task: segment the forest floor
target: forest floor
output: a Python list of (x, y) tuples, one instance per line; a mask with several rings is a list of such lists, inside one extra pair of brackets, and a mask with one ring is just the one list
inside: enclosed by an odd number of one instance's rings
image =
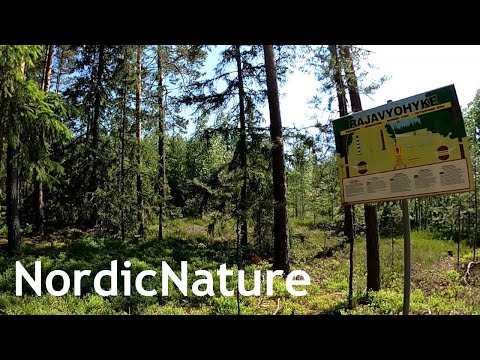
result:
[[(9, 255), (5, 247), (5, 236), (0, 234), (0, 314), (237, 314), (237, 301), (235, 296), (225, 297), (218, 292), (219, 278), (214, 276), (216, 296), (197, 297), (189, 290), (188, 296), (183, 296), (172, 284), (169, 296), (160, 296), (161, 276), (145, 278), (145, 289), (159, 289), (159, 296), (147, 297), (132, 292), (132, 296), (102, 297), (93, 293), (93, 277), (82, 279), (82, 297), (77, 297), (70, 293), (60, 297), (50, 295), (36, 296), (32, 291), (22, 297), (15, 296), (15, 261), (19, 260), (33, 275), (34, 260), (41, 260), (43, 275), (57, 268), (73, 275), (74, 270), (91, 269), (93, 274), (101, 270), (110, 269), (110, 261), (117, 260), (121, 265), (126, 259), (131, 262), (132, 279), (141, 270), (160, 270), (162, 261), (166, 261), (173, 269), (180, 270), (180, 261), (187, 260), (189, 265), (189, 284), (197, 279), (192, 271), (199, 269), (211, 270), (214, 274), (221, 263), (226, 263), (228, 268), (236, 268), (235, 236), (232, 223), (215, 235), (208, 235), (206, 220), (173, 220), (168, 222), (163, 243), (159, 243), (154, 235), (155, 227), (150, 228), (151, 233), (144, 238), (136, 238), (122, 245), (119, 241), (96, 236), (92, 233), (75, 230), (60, 231), (44, 239), (27, 237), (21, 254)], [(393, 238), (393, 253), (391, 237), (380, 239), (381, 291), (366, 293), (365, 238), (358, 237), (354, 247), (354, 307), (347, 310), (349, 259), (349, 246), (339, 247), (342, 239), (311, 226), (290, 220), (292, 270), (305, 270), (311, 276), (311, 285), (306, 287), (308, 294), (302, 297), (296, 297), (288, 293), (283, 279), (276, 277), (273, 296), (240, 296), (240, 313), (246, 314), (401, 314), (403, 297), (403, 238)], [(480, 314), (480, 267), (472, 267), (466, 279), (465, 272), (473, 257), (472, 249), (462, 245), (460, 256), (460, 267), (457, 266), (457, 244), (451, 241), (437, 239), (427, 231), (414, 231), (412, 235), (412, 288), (410, 309), (412, 314)], [(255, 255), (255, 248), (249, 248), (242, 254), (244, 271), (251, 278), (246, 281), (247, 289), (253, 285), (253, 270), (265, 270), (270, 268), (269, 258)], [(233, 289), (237, 285), (234, 276), (227, 286)]]

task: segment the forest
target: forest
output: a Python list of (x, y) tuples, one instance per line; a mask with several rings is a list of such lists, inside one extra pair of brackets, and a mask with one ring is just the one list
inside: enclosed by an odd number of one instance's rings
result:
[[(77, 314), (178, 315), (401, 314), (403, 295), (403, 249), (402, 210), (398, 201), (352, 206), (342, 206), (334, 152), (335, 146), (331, 121), (362, 109), (361, 94), (372, 96), (388, 78), (388, 73), (376, 79), (369, 78), (369, 50), (351, 45), (0, 45), (0, 314)], [(411, 314), (480, 314), (480, 273), (477, 266), (478, 224), (476, 166), (479, 157), (480, 97), (480, 91), (463, 111), (474, 171), (475, 192), (411, 199), (409, 207), (412, 236), (412, 289), (410, 310)], [(227, 281), (236, 296), (197, 296), (189, 290), (186, 296), (172, 286), (169, 296), (145, 297), (133, 290), (131, 296), (101, 296), (94, 293), (93, 278), (81, 283), (81, 296), (74, 296), (73, 290), (64, 296), (39, 295), (26, 286), (23, 296), (15, 296), (15, 263), (18, 259), (31, 274), (37, 261), (41, 261), (43, 274), (59, 268), (72, 275), (75, 269), (91, 269), (93, 273), (109, 268), (112, 260), (131, 263), (132, 278), (143, 270), (160, 269), (165, 261), (179, 274), (182, 260), (192, 269), (216, 269), (223, 263), (236, 274), (244, 269), (246, 289), (254, 286), (253, 270), (305, 270), (312, 280), (306, 296), (295, 297), (288, 293), (284, 277), (273, 278), (273, 295), (241, 296), (235, 275)], [(317, 95), (308, 101), (313, 109), (328, 114), (329, 121), (302, 128), (281, 125), (282, 86), (296, 68), (319, 81)], [(144, 280), (144, 289), (162, 289), (157, 277)], [(57, 277), (52, 284), (55, 289), (62, 288), (62, 279)]]

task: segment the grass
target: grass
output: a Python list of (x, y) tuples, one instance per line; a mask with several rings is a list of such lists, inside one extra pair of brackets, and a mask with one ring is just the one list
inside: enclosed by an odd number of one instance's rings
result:
[[(189, 261), (189, 285), (195, 280), (194, 270), (205, 269), (215, 274), (220, 264), (224, 263), (236, 273), (235, 227), (232, 221), (219, 226), (212, 235), (207, 232), (208, 221), (179, 219), (167, 222), (164, 241), (160, 243), (155, 238), (156, 226), (150, 227), (146, 238), (132, 238), (123, 245), (118, 241), (75, 230), (66, 230), (49, 237), (48, 241), (37, 239), (26, 239), (26, 244), (21, 254), (9, 255), (3, 245), (0, 251), (0, 314), (7, 314), (207, 314), (237, 314), (236, 297), (223, 297), (217, 290), (215, 296), (197, 297), (190, 291), (186, 297), (172, 285), (169, 296), (144, 297), (133, 291), (131, 296), (102, 297), (93, 293), (93, 277), (82, 280), (82, 298), (70, 293), (61, 297), (49, 295), (36, 296), (32, 290), (22, 297), (15, 296), (15, 261), (19, 259), (32, 274), (34, 260), (41, 260), (43, 274), (55, 269), (61, 269), (72, 275), (74, 270), (91, 269), (93, 274), (104, 269), (110, 269), (110, 260), (117, 260), (121, 265), (126, 259), (131, 262), (132, 278), (142, 270), (151, 269), (160, 272), (162, 260), (179, 272), (181, 260)], [(346, 309), (348, 289), (348, 246), (341, 246), (343, 240), (331, 233), (291, 220), (290, 224), (292, 269), (305, 270), (311, 276), (311, 286), (307, 287), (308, 295), (301, 297), (290, 296), (283, 279), (275, 278), (273, 296), (240, 297), (240, 314), (401, 314), (403, 298), (403, 238), (393, 238), (393, 252), (390, 238), (380, 239), (381, 291), (366, 294), (365, 238), (356, 239), (354, 250), (354, 309)], [(461, 262), (463, 269), (457, 267), (457, 243), (437, 239), (429, 232), (412, 232), (412, 279), (411, 314), (480, 314), (480, 290), (475, 282), (465, 283), (463, 279), (465, 264), (472, 260), (472, 250), (461, 246)], [(269, 270), (271, 259), (252, 256), (254, 249), (248, 248), (244, 253), (242, 266), (249, 277), (246, 281), (247, 288), (253, 286), (253, 270)], [(160, 276), (145, 281), (145, 289), (161, 289)], [(236, 276), (227, 283), (229, 288), (236, 288)], [(219, 278), (214, 274), (214, 288), (218, 290)], [(119, 293), (123, 292), (121, 281), (119, 281)], [(54, 283), (54, 288), (59, 288), (62, 283)]]

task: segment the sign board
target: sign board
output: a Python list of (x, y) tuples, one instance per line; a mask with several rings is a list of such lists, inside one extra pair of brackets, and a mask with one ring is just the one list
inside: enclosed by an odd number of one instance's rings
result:
[(468, 191), (473, 190), (473, 176), (468, 144), (462, 115), (454, 85), (450, 85), (373, 108), (348, 115), (333, 121), (336, 149), (336, 156), (343, 204), (369, 203)]

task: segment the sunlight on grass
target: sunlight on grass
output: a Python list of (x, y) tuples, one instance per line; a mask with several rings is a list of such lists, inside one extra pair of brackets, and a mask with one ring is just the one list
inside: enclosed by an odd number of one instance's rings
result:
[[(262, 282), (262, 295), (258, 297), (240, 297), (240, 313), (246, 314), (401, 314), (403, 299), (403, 238), (394, 238), (392, 243), (390, 238), (380, 238), (381, 283), (382, 291), (366, 295), (365, 238), (356, 238), (354, 250), (354, 309), (346, 310), (348, 290), (348, 244), (342, 245), (343, 239), (330, 232), (293, 221), (290, 226), (292, 268), (306, 271), (311, 276), (311, 286), (307, 287), (308, 296), (296, 297), (287, 292), (284, 279), (274, 278), (274, 296), (265, 296), (265, 283)], [(151, 269), (160, 271), (161, 262), (165, 261), (177, 271), (181, 260), (189, 261), (189, 284), (194, 280), (193, 271), (197, 269), (215, 270), (223, 262), (236, 273), (235, 229), (232, 223), (222, 224), (213, 235), (207, 232), (208, 221), (178, 219), (169, 222), (165, 229), (165, 238), (160, 244), (154, 235), (143, 239), (131, 239), (124, 244), (105, 238), (96, 238), (90, 233), (63, 232), (54, 245), (47, 242), (28, 245), (20, 258), (27, 269), (32, 272), (34, 261), (41, 259), (43, 273), (61, 268), (71, 275), (75, 269), (91, 269), (93, 273), (109, 268), (111, 260), (131, 261), (132, 278), (142, 270)], [(93, 293), (93, 279), (82, 280), (82, 298), (71, 294), (61, 297), (46, 295), (38, 297), (31, 290), (22, 298), (14, 296), (15, 273), (14, 264), (17, 257), (8, 256), (4, 249), (0, 263), (0, 313), (5, 314), (194, 314), (238, 314), (237, 297), (222, 297), (218, 291), (214, 297), (196, 297), (189, 289), (188, 296), (184, 296), (171, 284), (170, 296), (145, 297), (133, 292), (131, 296), (102, 297)], [(466, 285), (462, 280), (464, 274), (456, 268), (456, 242), (435, 239), (431, 233), (424, 231), (412, 232), (412, 281), (411, 314), (479, 314), (480, 310), (478, 288)], [(268, 270), (271, 264), (265, 259), (253, 265), (247, 248), (241, 257), (247, 278), (245, 284), (247, 288), (253, 287), (253, 270)], [(471, 260), (472, 250), (462, 244), (460, 256), (463, 264)], [(145, 282), (145, 289), (161, 289), (161, 284), (157, 277)], [(235, 275), (226, 285), (231, 289), (236, 289)], [(218, 289), (219, 277), (214, 275), (214, 286)]]

